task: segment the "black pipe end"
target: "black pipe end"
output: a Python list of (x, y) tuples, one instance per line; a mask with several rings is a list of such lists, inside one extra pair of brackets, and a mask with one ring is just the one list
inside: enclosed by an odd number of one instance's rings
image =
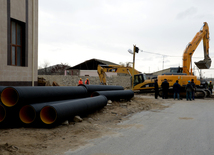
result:
[(101, 95), (100, 94), (96, 92), (93, 92), (90, 97), (93, 97)]
[(4, 105), (8, 107), (11, 107), (15, 105), (18, 101), (19, 97), (18, 93), (15, 89), (11, 87), (6, 87), (8, 88), (3, 89), (1, 95), (1, 100)]
[(20, 111), (19, 112), (19, 117), (22, 122), (26, 124), (29, 124), (35, 121), (36, 117), (36, 112), (32, 106), (28, 105), (27, 105), (23, 107), (22, 107)]
[(40, 117), (43, 123), (48, 124), (52, 124), (56, 121), (57, 117), (57, 113), (55, 109), (51, 106), (45, 106), (40, 112)]

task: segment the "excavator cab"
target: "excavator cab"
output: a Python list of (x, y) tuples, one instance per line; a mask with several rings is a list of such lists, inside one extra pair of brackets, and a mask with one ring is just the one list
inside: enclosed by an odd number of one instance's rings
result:
[(134, 86), (144, 82), (146, 79), (146, 78), (145, 74), (136, 74), (138, 75), (134, 75)]

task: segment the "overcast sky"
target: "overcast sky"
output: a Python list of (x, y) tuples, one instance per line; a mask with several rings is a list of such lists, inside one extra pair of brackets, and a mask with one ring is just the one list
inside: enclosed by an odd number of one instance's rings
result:
[[(144, 73), (154, 72), (165, 68), (182, 66), (182, 56), (187, 44), (192, 40), (195, 35), (201, 28), (204, 22), (207, 22), (210, 30), (210, 56), (214, 62), (214, 0), (77, 0), (39, 0), (39, 53), (38, 62), (39, 67), (43, 67), (47, 62), (49, 66), (62, 63), (66, 63), (72, 67), (87, 60), (94, 58), (110, 61), (116, 63), (133, 62), (133, 56), (128, 51), (128, 49), (133, 49), (133, 44), (136, 44), (139, 48), (146, 52), (140, 52), (136, 54), (136, 69)], [(203, 59), (203, 42), (201, 42), (193, 56), (193, 62)], [(214, 70), (202, 70), (203, 76), (214, 78)], [(213, 62), (210, 68), (214, 68)], [(199, 72), (196, 69), (196, 74)]]

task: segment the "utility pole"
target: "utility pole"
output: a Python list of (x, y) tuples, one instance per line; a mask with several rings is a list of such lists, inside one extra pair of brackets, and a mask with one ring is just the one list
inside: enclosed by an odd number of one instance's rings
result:
[(135, 60), (135, 45), (133, 45), (133, 63), (132, 76), (132, 92), (134, 89), (134, 74)]
[(135, 52), (138, 53), (139, 49), (140, 48), (136, 47), (136, 45), (133, 45), (133, 63), (132, 76), (132, 90), (134, 90), (134, 75), (135, 61)]

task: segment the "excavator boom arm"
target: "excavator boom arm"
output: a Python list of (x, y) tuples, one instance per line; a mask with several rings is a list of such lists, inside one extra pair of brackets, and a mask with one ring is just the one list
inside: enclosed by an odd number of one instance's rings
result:
[(198, 61), (200, 62), (195, 62), (196, 66), (200, 69), (206, 69), (210, 68), (211, 64), (211, 60), (209, 56), (209, 28), (207, 23), (205, 21), (204, 24), (200, 31), (199, 31), (188, 45), (185, 50), (183, 54), (183, 73), (186, 73), (187, 75), (192, 74), (192, 71), (190, 71), (190, 67), (192, 56), (202, 39), (203, 39), (204, 55), (204, 60)]

